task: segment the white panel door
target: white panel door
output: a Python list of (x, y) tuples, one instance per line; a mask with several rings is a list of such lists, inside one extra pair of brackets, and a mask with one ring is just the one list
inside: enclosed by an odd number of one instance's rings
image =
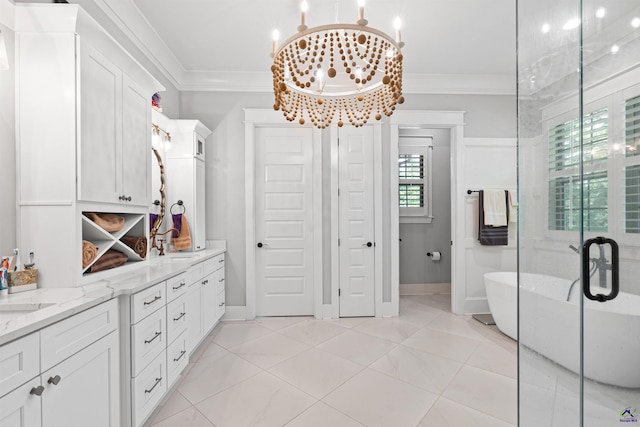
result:
[[(313, 200), (313, 130), (309, 128), (258, 128), (256, 134), (256, 242), (256, 316), (309, 315), (314, 314), (314, 274), (313, 231), (314, 223)], [(317, 226), (321, 226), (321, 215), (319, 211)]]
[(374, 177), (373, 170), (374, 150), (373, 129), (369, 127), (355, 128), (350, 127), (340, 129), (339, 140), (339, 223), (340, 317), (371, 316), (375, 315), (374, 282), (374, 254), (375, 248), (374, 233)]

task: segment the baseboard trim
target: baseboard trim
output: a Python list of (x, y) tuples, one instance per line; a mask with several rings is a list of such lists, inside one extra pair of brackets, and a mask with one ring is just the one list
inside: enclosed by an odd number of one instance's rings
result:
[(422, 295), (443, 294), (447, 294), (451, 293), (451, 283), (427, 283), (425, 284), (400, 284), (399, 289), (400, 295)]
[(229, 321), (246, 320), (246, 306), (226, 306), (225, 313), (220, 321)]

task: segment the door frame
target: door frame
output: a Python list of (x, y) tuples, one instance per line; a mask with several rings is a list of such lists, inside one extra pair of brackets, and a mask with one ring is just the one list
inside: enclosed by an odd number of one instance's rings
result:
[[(383, 231), (382, 170), (383, 166), (382, 157), (382, 123), (373, 123), (373, 144), (374, 206), (374, 240), (375, 244), (374, 255), (374, 296), (375, 302), (374, 309), (375, 317), (389, 317), (393, 315), (383, 302), (383, 255), (385, 247), (385, 241), (383, 237)], [(326, 304), (325, 317), (340, 318), (340, 306), (338, 293), (340, 282), (340, 273), (339, 264), (340, 260), (338, 243), (339, 233), (339, 212), (338, 208), (339, 202), (338, 192), (339, 182), (339, 172), (338, 129), (337, 125), (330, 125), (331, 161), (331, 243), (331, 297), (331, 304)]]
[[(276, 127), (287, 128), (300, 127), (300, 124), (285, 122), (281, 112), (273, 110), (261, 109), (243, 109), (244, 113), (245, 137), (245, 255), (246, 263), (245, 267), (246, 279), (245, 289), (246, 297), (245, 319), (250, 320), (256, 318), (256, 277), (255, 273), (256, 259), (256, 246), (257, 242), (255, 233), (256, 209), (255, 199), (256, 195), (255, 175), (256, 149), (256, 129), (262, 127)], [(314, 314), (316, 318), (322, 317), (322, 307), (323, 297), (322, 286), (323, 282), (322, 267), (322, 216), (318, 222), (314, 216), (314, 258), (313, 290), (314, 300)], [(313, 207), (315, 213), (322, 212), (322, 170), (321, 131), (311, 125), (304, 126), (312, 129), (313, 151), (313, 184)]]
[[(417, 111), (403, 110), (394, 112), (390, 119), (391, 127), (390, 134), (390, 184), (391, 200), (398, 200), (398, 166), (397, 162), (398, 154), (399, 132), (400, 128), (408, 127), (431, 128), (442, 128), (450, 130), (451, 188), (451, 239), (453, 247), (451, 253), (451, 309), (453, 313), (462, 314), (464, 310), (465, 292), (465, 250), (463, 242), (458, 240), (458, 234), (464, 236), (465, 224), (465, 215), (463, 195), (465, 190), (461, 187), (464, 183), (464, 174), (460, 167), (463, 159), (464, 125), (464, 111)], [(391, 231), (390, 235), (391, 253), (391, 286), (392, 316), (399, 316), (399, 208), (397, 203), (391, 203)]]

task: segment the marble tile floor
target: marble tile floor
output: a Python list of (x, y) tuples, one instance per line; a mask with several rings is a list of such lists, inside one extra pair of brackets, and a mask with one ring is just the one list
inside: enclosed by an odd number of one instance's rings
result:
[(185, 373), (178, 384), (151, 417), (144, 427), (223, 427), (268, 426), (310, 427), (321, 426), (442, 427), (449, 426), (498, 427), (515, 426), (517, 422), (517, 347), (515, 342), (499, 332), (495, 326), (486, 326), (469, 317), (450, 314), (450, 295), (401, 296), (400, 317), (391, 319), (355, 318), (318, 321), (311, 317), (264, 318), (243, 322), (225, 322), (217, 326), (193, 356)]

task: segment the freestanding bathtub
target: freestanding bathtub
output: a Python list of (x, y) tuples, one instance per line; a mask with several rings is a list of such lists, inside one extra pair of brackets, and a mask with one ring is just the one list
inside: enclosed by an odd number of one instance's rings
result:
[[(515, 340), (519, 338), (521, 344), (539, 353), (574, 372), (580, 372), (580, 321), (579, 302), (582, 296), (582, 290), (579, 281), (573, 288), (569, 303), (566, 298), (572, 281), (544, 275), (520, 273), (519, 337), (518, 328), (517, 272), (495, 272), (485, 274), (484, 278), (489, 306), (497, 326), (501, 331)], [(621, 292), (615, 299), (604, 303), (588, 300), (584, 301), (584, 369), (585, 377), (601, 382), (621, 387), (640, 388), (640, 370), (637, 365), (640, 352), (640, 296)], [(592, 293), (598, 293), (597, 289), (593, 286)]]

